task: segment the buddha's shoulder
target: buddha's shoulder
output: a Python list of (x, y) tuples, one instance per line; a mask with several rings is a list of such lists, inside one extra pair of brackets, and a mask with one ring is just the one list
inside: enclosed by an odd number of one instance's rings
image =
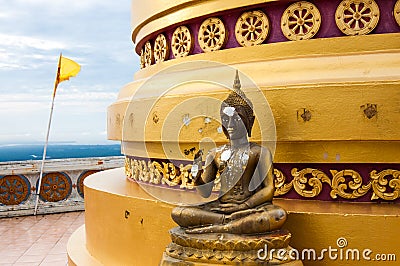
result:
[(217, 147), (211, 148), (213, 149), (208, 150), (208, 155), (214, 155), (222, 153), (224, 151), (229, 149), (229, 146), (225, 144), (226, 145), (222, 145)]
[(269, 149), (270, 148), (268, 148), (264, 146), (262, 146), (257, 143), (251, 142), (250, 145), (250, 150), (254, 153), (258, 154), (265, 153), (269, 154), (271, 153)]

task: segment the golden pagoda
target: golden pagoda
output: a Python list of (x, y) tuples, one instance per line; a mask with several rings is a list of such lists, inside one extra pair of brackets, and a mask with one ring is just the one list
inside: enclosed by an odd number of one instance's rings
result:
[[(116, 101), (107, 110), (108, 139), (120, 141), (125, 158), (125, 169), (110, 170), (95, 174), (85, 180), (85, 225), (73, 234), (68, 245), (69, 264), (74, 265), (158, 265), (167, 246), (171, 240), (168, 230), (176, 226), (170, 216), (172, 208), (179, 203), (191, 204), (199, 201), (191, 172), (194, 156), (201, 149), (206, 150), (227, 142), (218, 118), (219, 106), (231, 88), (235, 71), (239, 71), (243, 89), (254, 104), (255, 122), (250, 140), (268, 146), (274, 153), (275, 203), (289, 212), (285, 228), (291, 232), (290, 245), (299, 252), (294, 254), (306, 265), (376, 265), (377, 261), (394, 266), (399, 259), (400, 194), (400, 0), (315, 0), (311, 1), (271, 0), (232, 1), (212, 0), (141, 1), (132, 0), (132, 39), (142, 67), (134, 75), (133, 81), (122, 88)], [(238, 263), (234, 257), (231, 264)]]

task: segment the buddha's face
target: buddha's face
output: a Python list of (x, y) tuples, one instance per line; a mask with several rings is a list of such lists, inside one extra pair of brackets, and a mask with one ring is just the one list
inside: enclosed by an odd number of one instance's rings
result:
[(228, 107), (223, 107), (221, 111), (221, 117), (222, 125), (227, 136), (230, 140), (239, 139), (245, 137), (247, 137), (247, 130), (244, 122), (242, 116), (238, 113), (234, 107), (232, 107), (226, 106)]

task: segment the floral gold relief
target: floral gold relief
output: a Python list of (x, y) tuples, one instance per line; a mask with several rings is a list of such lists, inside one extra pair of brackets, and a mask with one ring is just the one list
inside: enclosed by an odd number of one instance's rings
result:
[(287, 193), (291, 190), (293, 186), (293, 182), (285, 183), (286, 182), (286, 178), (284, 174), (279, 170), (278, 169), (274, 169), (275, 183), (275, 187), (276, 189), (274, 195), (275, 196), (285, 195)]
[[(381, 171), (373, 170), (370, 172), (368, 181), (365, 180), (359, 172), (353, 169), (337, 170), (329, 170), (329, 172), (325, 172), (319, 169), (309, 168), (300, 169), (296, 168), (292, 168), (288, 177), (280, 169), (274, 168), (274, 175), (275, 197), (283, 196), (293, 191), (297, 194), (305, 198), (317, 198), (321, 193), (324, 186), (329, 186), (329, 197), (333, 200), (344, 199), (351, 200), (358, 199), (372, 192), (371, 201), (376, 200), (394, 201), (400, 198), (400, 170), (387, 169)], [(128, 178), (141, 182), (159, 185), (165, 185), (187, 189), (194, 189), (194, 180), (191, 173), (192, 164), (185, 164), (181, 163), (177, 166), (170, 162), (164, 162), (126, 158), (125, 163), (125, 170)], [(213, 190), (217, 191), (220, 185), (218, 178)]]
[[(311, 198), (315, 197), (319, 195), (322, 189), (322, 181), (330, 185), (331, 181), (327, 175), (321, 171), (316, 169), (308, 168), (298, 171), (297, 172), (297, 168), (293, 168), (291, 172), (292, 176), (294, 177), (293, 181), (293, 185), (296, 192), (300, 195), (304, 197)], [(307, 185), (311, 187), (311, 190), (307, 190)]]
[[(363, 181), (361, 175), (357, 172), (353, 170), (343, 170), (341, 171), (331, 170), (332, 176), (333, 176), (332, 181), (332, 190), (330, 196), (334, 199), (336, 199), (338, 195), (343, 198), (350, 199), (355, 199), (365, 195), (371, 187), (371, 183), (366, 184), (368, 185), (363, 185)], [(345, 177), (349, 177), (353, 179), (347, 183)], [(350, 193), (345, 191), (349, 189), (353, 191)]]
[[(388, 169), (382, 171), (378, 173), (374, 169), (370, 174), (373, 191), (372, 200), (380, 198), (386, 200), (394, 200), (399, 198), (400, 192), (400, 171), (396, 170)], [(393, 192), (388, 192), (391, 190)]]

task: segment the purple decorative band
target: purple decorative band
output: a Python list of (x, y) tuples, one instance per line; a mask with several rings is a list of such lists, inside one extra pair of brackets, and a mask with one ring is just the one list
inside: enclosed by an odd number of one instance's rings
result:
[[(275, 186), (275, 197), (279, 197), (291, 199), (304, 199), (330, 201), (373, 202), (389, 202), (400, 203), (400, 164), (362, 163), (343, 163), (339, 164), (311, 163), (277, 163), (274, 164)], [(194, 187), (190, 161), (178, 161), (163, 159), (152, 159), (128, 156), (127, 155), (125, 164), (126, 174), (129, 179), (156, 185), (171, 187), (178, 189), (193, 189)]]
[[(348, 6), (340, 8), (343, 4), (342, 0), (315, 0), (311, 2), (297, 1), (282, 1), (272, 2), (220, 12), (197, 18), (167, 27), (146, 37), (140, 41), (136, 47), (136, 52), (141, 55), (142, 62), (144, 67), (160, 61), (169, 60), (175, 58), (174, 53), (162, 53), (164, 44), (164, 50), (171, 50), (173, 47), (174, 31), (181, 26), (186, 26), (189, 30), (191, 34), (191, 42), (188, 54), (198, 54), (204, 52), (198, 41), (199, 34), (205, 34), (201, 29), (202, 24), (207, 18), (216, 17), (222, 20), (226, 30), (226, 40), (221, 47), (213, 50), (226, 49), (242, 46), (239, 43), (235, 34), (235, 27), (238, 21), (245, 12), (258, 10), (263, 12), (269, 20), (268, 31), (268, 37), (263, 38), (262, 44), (290, 41), (290, 33), (283, 31), (284, 25), (283, 21), (285, 13), (288, 24), (288, 31), (300, 35), (305, 31), (314, 27), (316, 32), (309, 36), (309, 38), (329, 38), (350, 35), (394, 33), (400, 32), (400, 26), (396, 21), (394, 9), (396, 0), (379, 0), (371, 1), (361, 0), (362, 4), (358, 4), (351, 0), (347, 1)], [(155, 44), (158, 34), (163, 34), (165, 38), (164, 42)], [(311, 9), (307, 5), (303, 9), (299, 9), (295, 6), (290, 10), (290, 7), (295, 4), (311, 5)], [(288, 10), (292, 11), (294, 15), (287, 17)], [(207, 34), (213, 31), (212, 24), (211, 28), (204, 37), (209, 38)], [(255, 24), (254, 26), (258, 27), (262, 24)], [(251, 29), (257, 35), (257, 30)], [(343, 24), (348, 31), (341, 26), (339, 26)], [(212, 36), (219, 33), (215, 31)], [(149, 42), (148, 47), (144, 44)], [(244, 31), (248, 30), (246, 25)], [(312, 12), (317, 9), (317, 13)], [(342, 15), (341, 19), (338, 14)], [(162, 60), (160, 57), (165, 56)], [(315, 24), (319, 24), (317, 28)]]

